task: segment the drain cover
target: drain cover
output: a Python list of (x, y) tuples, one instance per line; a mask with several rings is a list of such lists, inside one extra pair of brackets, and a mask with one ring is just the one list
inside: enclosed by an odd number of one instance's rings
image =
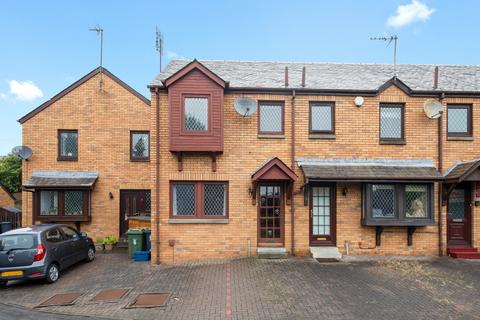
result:
[(109, 301), (113, 301), (118, 300), (125, 296), (130, 290), (131, 289), (109, 289), (99, 292), (93, 299), (93, 301), (100, 302)]
[(60, 306), (64, 306), (73, 305), (78, 298), (83, 294), (81, 293), (68, 293), (64, 294), (58, 294), (51, 297), (36, 307), (40, 308), (38, 307)]
[(169, 293), (146, 293), (138, 295), (134, 302), (127, 306), (127, 308), (147, 308), (162, 307), (166, 306), (166, 302), (169, 296)]

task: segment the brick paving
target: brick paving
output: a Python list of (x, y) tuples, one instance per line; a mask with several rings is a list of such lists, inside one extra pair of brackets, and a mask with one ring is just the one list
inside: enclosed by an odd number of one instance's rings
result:
[[(356, 319), (480, 319), (480, 263), (446, 258), (429, 261), (399, 261), (395, 260), (322, 264), (307, 258), (293, 258), (282, 260), (261, 260), (255, 258), (152, 267), (145, 263), (134, 263), (122, 254), (103, 254), (90, 264), (81, 264), (64, 272), (57, 284), (47, 285), (42, 282), (24, 282), (10, 283), (7, 288), (0, 289), (1, 303), (19, 305), (31, 309), (54, 294), (76, 292), (84, 293), (73, 306), (47, 307), (32, 312), (46, 311), (55, 313), (119, 319)], [(171, 296), (166, 307), (149, 309), (124, 309), (141, 292), (170, 292)], [(99, 291), (111, 288), (132, 288), (130, 292), (119, 301), (98, 303), (91, 300)]]

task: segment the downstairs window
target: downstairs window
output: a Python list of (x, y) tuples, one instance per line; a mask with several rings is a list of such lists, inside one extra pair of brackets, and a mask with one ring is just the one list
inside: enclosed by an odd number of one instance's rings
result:
[(363, 206), (362, 223), (366, 225), (375, 225), (379, 226), (386, 225), (397, 225), (401, 226), (416, 225), (426, 225), (433, 224), (433, 183), (426, 184), (414, 183), (410, 184), (398, 183), (394, 184), (390, 183), (380, 183), (378, 184), (365, 184), (363, 188)]
[(171, 187), (171, 216), (174, 218), (225, 218), (227, 215), (227, 204), (228, 184), (225, 182), (172, 182)]
[(90, 190), (37, 190), (34, 194), (34, 198), (35, 204), (34, 211), (36, 219), (46, 221), (85, 221), (89, 220), (89, 202)]

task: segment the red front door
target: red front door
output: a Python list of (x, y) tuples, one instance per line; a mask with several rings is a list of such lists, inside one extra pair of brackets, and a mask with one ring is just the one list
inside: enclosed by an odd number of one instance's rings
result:
[(335, 199), (335, 184), (320, 184), (310, 186), (310, 246), (332, 246), (336, 245), (336, 228)]
[(449, 195), (447, 209), (447, 239), (449, 247), (456, 246), (471, 246), (471, 189), (467, 182), (456, 187)]
[(258, 227), (258, 241), (259, 245), (278, 245), (283, 244), (284, 220), (283, 185), (280, 183), (270, 183), (268, 184), (260, 184), (259, 189)]

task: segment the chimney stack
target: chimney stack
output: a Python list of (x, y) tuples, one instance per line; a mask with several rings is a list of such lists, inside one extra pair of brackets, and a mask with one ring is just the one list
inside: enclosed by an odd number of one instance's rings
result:
[(289, 85), (288, 80), (289, 82), (288, 75), (288, 68), (286, 65), (285, 70), (285, 87), (288, 87)]
[(435, 66), (434, 75), (434, 80), (433, 87), (434, 89), (438, 89), (439, 75), (439, 67), (437, 66)]
[(301, 86), (304, 87), (305, 87), (306, 73), (306, 69), (305, 65), (302, 69), (302, 77)]

